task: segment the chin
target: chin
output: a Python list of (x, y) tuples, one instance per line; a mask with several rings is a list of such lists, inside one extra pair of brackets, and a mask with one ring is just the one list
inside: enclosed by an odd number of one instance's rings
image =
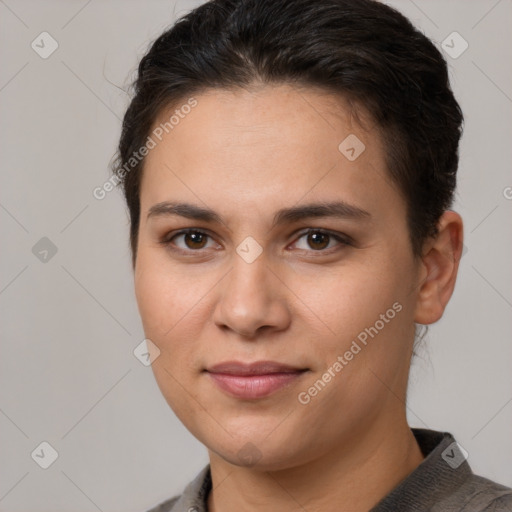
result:
[[(260, 428), (257, 433), (248, 432), (244, 435), (238, 434), (232, 437), (226, 433), (221, 437), (202, 436), (198, 438), (209, 450), (230, 464), (242, 468), (248, 468), (260, 471), (278, 471), (300, 464), (307, 456), (306, 452), (308, 444), (302, 434), (301, 439), (302, 447), (292, 441), (291, 436), (284, 430), (278, 433), (274, 432), (269, 436), (272, 429), (265, 429), (264, 433)], [(258, 431), (258, 427), (256, 424), (254, 431)]]

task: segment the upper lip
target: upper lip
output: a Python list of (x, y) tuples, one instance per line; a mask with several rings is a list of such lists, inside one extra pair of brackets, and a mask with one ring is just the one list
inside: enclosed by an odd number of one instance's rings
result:
[(306, 370), (304, 368), (300, 368), (278, 362), (270, 361), (258, 361), (250, 363), (245, 363), (237, 361), (226, 361), (207, 368), (206, 370), (211, 373), (219, 373), (237, 375), (261, 375), (277, 373), (292, 373)]

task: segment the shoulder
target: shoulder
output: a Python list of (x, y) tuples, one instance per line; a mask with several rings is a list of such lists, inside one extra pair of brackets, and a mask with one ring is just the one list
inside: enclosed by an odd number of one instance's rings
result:
[(474, 473), (467, 460), (467, 454), (449, 432), (440, 432), (422, 429), (412, 429), (424, 458), (418, 467), (374, 507), (371, 512), (407, 512), (414, 511), (445, 512), (512, 512), (512, 489)]
[(431, 512), (512, 512), (512, 489), (486, 478), (471, 473), (458, 487), (438, 501), (436, 501), (435, 505), (431, 508)]
[(208, 493), (210, 492), (212, 484), (211, 479), (210, 466), (208, 463), (185, 488), (182, 494), (173, 496), (165, 501), (160, 503), (154, 507), (145, 511), (146, 512), (205, 512), (207, 508), (206, 504)]
[(171, 512), (173, 507), (177, 501), (178, 501), (181, 496), (182, 495), (177, 495), (161, 503), (155, 507), (148, 510), (144, 512)]
[(477, 475), (473, 475), (466, 484), (468, 493), (468, 500), (463, 510), (485, 512), (512, 512), (512, 488), (510, 488), (488, 479)]

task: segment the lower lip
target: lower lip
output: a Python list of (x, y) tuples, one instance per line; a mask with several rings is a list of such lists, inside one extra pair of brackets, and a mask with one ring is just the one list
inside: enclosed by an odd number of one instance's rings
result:
[(221, 389), (234, 397), (246, 399), (256, 399), (265, 397), (292, 383), (300, 377), (304, 372), (282, 373), (276, 373), (270, 374), (245, 376), (219, 373), (209, 373), (210, 376)]

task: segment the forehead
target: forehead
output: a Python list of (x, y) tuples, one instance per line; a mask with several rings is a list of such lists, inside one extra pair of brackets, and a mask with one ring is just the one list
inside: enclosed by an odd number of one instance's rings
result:
[[(368, 135), (379, 139), (379, 133), (373, 129), (372, 119), (362, 106), (353, 104), (340, 95), (331, 94), (318, 88), (298, 87), (284, 84), (271, 86), (252, 86), (249, 90), (238, 88), (229, 90), (223, 89), (209, 89), (194, 97), (195, 107), (189, 108), (190, 98), (184, 98), (172, 106), (162, 111), (153, 124), (153, 129), (164, 129), (163, 137), (171, 143), (173, 138), (177, 146), (184, 139), (192, 140), (203, 150), (213, 149), (220, 154), (227, 152), (231, 155), (237, 148), (248, 150), (243, 144), (258, 146), (258, 142), (285, 150), (290, 147), (310, 143), (321, 149), (327, 145), (332, 148), (332, 144), (346, 133), (369, 131)], [(229, 146), (219, 146), (218, 142), (232, 142)], [(172, 132), (173, 137), (165, 137)], [(365, 127), (361, 126), (362, 120)]]
[(393, 186), (388, 176), (381, 139), (369, 116), (360, 108), (355, 118), (347, 100), (322, 91), (282, 85), (256, 87), (249, 90), (209, 90), (193, 97), (196, 103), (193, 108), (183, 108), (188, 99), (162, 112), (152, 127), (152, 133), (161, 132), (161, 141), (154, 137), (156, 144), (146, 157), (141, 187), (141, 205), (143, 212), (156, 202), (185, 197), (197, 204), (198, 199), (226, 207), (231, 204), (269, 207), (272, 202), (297, 202), (307, 195), (309, 199), (319, 198), (331, 200), (339, 192), (355, 203), (361, 202), (377, 186), (382, 192), (388, 187), (393, 194)]

